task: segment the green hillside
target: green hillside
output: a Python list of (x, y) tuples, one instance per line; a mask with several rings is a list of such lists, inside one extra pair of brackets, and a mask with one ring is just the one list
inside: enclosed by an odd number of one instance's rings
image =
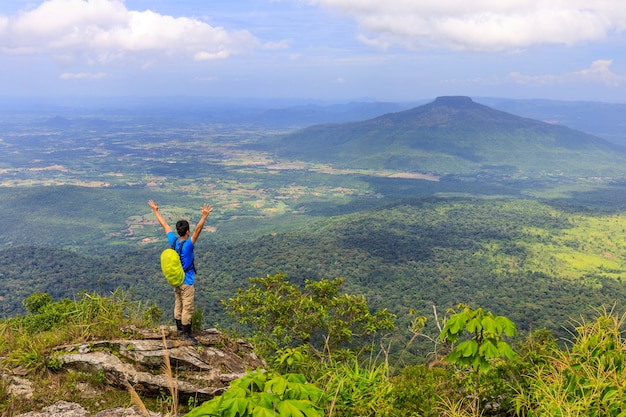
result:
[(485, 174), (515, 178), (555, 176), (574, 177), (624, 177), (626, 154), (623, 148), (591, 135), (560, 126), (520, 117), (475, 103), (469, 97), (440, 97), (430, 104), (360, 122), (311, 126), (282, 138), (278, 146), (278, 155), (344, 166), (374, 169), (389, 169), (445, 175), (468, 175)]
[[(382, 208), (323, 219), (292, 232), (272, 234), (246, 242), (212, 245), (205, 241), (197, 245), (197, 303), (204, 311), (207, 324), (229, 323), (218, 301), (231, 297), (252, 277), (283, 272), (296, 282), (343, 277), (347, 292), (365, 295), (373, 307), (390, 309), (406, 322), (409, 309), (416, 309), (423, 314), (430, 314), (433, 304), (444, 310), (461, 302), (482, 306), (513, 319), (521, 329), (546, 327), (559, 334), (562, 324), (601, 305), (624, 307), (626, 291), (622, 278), (626, 272), (626, 248), (623, 237), (626, 226), (626, 215), (613, 212), (600, 213), (572, 206), (555, 206), (529, 200), (423, 198), (406, 200)], [(2, 270), (0, 291), (6, 315), (18, 313), (22, 297), (33, 291), (45, 291), (58, 297), (82, 290), (108, 290), (118, 286), (132, 290), (133, 296), (148, 302), (154, 300), (167, 312), (171, 306), (171, 293), (159, 270), (158, 256), (162, 247), (156, 244), (146, 248), (108, 258), (91, 258), (51, 249), (10, 248), (0, 252)]]

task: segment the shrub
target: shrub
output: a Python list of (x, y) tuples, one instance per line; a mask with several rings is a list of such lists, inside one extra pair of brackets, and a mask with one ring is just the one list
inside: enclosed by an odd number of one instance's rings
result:
[(54, 299), (46, 293), (34, 293), (22, 301), (23, 306), (32, 314), (38, 314), (42, 308), (52, 303)]

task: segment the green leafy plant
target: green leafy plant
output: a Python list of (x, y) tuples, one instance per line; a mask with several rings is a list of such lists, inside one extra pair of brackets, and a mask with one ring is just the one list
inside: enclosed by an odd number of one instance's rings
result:
[(488, 370), (481, 375), (480, 391), (481, 407), (484, 414), (491, 416), (510, 416), (515, 415), (515, 398), (518, 393), (526, 390), (531, 382), (529, 376), (550, 362), (559, 348), (556, 340), (550, 331), (543, 329), (537, 329), (515, 344), (514, 349), (517, 355), (511, 360), (495, 359)]
[[(515, 353), (509, 344), (502, 340), (503, 336), (514, 336), (516, 332), (516, 326), (512, 321), (503, 316), (497, 316), (481, 308), (474, 309), (466, 305), (458, 305), (457, 310), (452, 310), (453, 314), (448, 318), (440, 334), (440, 338), (455, 345), (446, 357), (446, 361), (462, 368), (472, 368), (474, 376), (472, 409), (474, 414), (478, 414), (479, 404), (479, 392), (480, 374), (489, 370), (492, 361), (501, 358), (514, 359)], [(465, 334), (469, 335), (468, 338), (462, 339)]]
[(314, 385), (307, 383), (305, 377), (300, 374), (281, 374), (271, 371), (266, 372), (258, 370), (232, 382), (228, 390), (223, 394), (190, 411), (186, 416), (189, 417), (220, 416), (245, 417), (251, 416), (258, 417), (324, 417), (323, 406), (325, 399), (322, 390)]

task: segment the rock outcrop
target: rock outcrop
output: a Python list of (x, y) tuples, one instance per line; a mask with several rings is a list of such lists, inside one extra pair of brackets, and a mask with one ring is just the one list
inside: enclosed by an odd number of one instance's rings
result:
[[(199, 345), (170, 338), (165, 338), (157, 333), (144, 332), (142, 339), (100, 341), (84, 344), (60, 347), (57, 358), (63, 367), (103, 374), (109, 384), (124, 389), (128, 383), (141, 395), (156, 396), (169, 393), (172, 380), (176, 383), (179, 397), (183, 399), (192, 396), (202, 401), (209, 399), (222, 392), (232, 380), (244, 375), (246, 371), (266, 366), (264, 362), (254, 353), (251, 345), (243, 340), (233, 341), (217, 330), (211, 328), (196, 335)], [(170, 361), (171, 375), (165, 371), (166, 360)]]
[[(122, 389), (127, 389), (129, 385), (141, 396), (172, 396), (171, 390), (174, 385), (179, 401), (185, 401), (189, 396), (201, 402), (220, 394), (226, 389), (231, 381), (244, 375), (246, 371), (266, 367), (265, 362), (253, 352), (253, 348), (248, 342), (229, 338), (216, 329), (205, 330), (195, 335), (199, 343), (195, 345), (178, 339), (175, 335), (175, 329), (163, 326), (158, 332), (141, 330), (133, 328), (126, 329), (132, 336), (127, 339), (96, 341), (74, 345), (60, 346), (51, 354), (60, 369), (70, 369), (101, 375), (107, 384)], [(22, 417), (54, 416), (59, 415), (80, 417), (89, 415), (79, 404), (61, 402), (49, 406), (39, 413), (23, 413)], [(22, 396), (27, 400), (29, 393), (25, 388), (27, 380), (23, 377), (5, 375), (4, 379), (9, 383), (9, 390), (16, 396)], [(103, 410), (96, 416), (101, 417), (121, 415), (135, 415), (131, 409)], [(169, 372), (166, 365), (169, 361)]]

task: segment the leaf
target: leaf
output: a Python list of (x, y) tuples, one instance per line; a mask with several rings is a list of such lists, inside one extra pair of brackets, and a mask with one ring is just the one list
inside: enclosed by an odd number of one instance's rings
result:
[(490, 338), (485, 340), (485, 341), (481, 346), (479, 350), (479, 354), (483, 357), (487, 359), (495, 358), (499, 356), (499, 353), (497, 343), (494, 338)]
[(258, 398), (257, 404), (254, 406), (261, 406), (270, 409), (274, 409), (275, 405), (276, 404), (281, 401), (281, 397), (275, 394), (271, 393), (261, 393)]
[(474, 357), (471, 363), (471, 365), (474, 370), (478, 370), (482, 363), (483, 359), (479, 356), (478, 355)]
[(294, 382), (304, 384), (306, 383), (306, 379), (304, 375), (295, 373), (290, 373), (285, 376), (288, 381), (290, 382)]
[(516, 355), (516, 354), (510, 346), (510, 345), (503, 341), (499, 341), (497, 345), (497, 349), (500, 355), (500, 356), (504, 356), (508, 358), (509, 359), (513, 359)]
[(241, 397), (239, 398), (245, 397), (248, 395), (248, 391), (245, 389), (241, 387), (236, 386), (232, 386), (226, 391), (225, 395), (224, 393), (225, 398), (234, 398)]
[(303, 412), (304, 413), (306, 417), (324, 417), (324, 414), (313, 407), (311, 407), (304, 409)]
[(450, 334), (454, 335), (458, 334), (462, 332), (463, 326), (463, 322), (459, 316), (460, 315), (453, 315), (449, 320), (449, 329)]
[(459, 363), (461, 356), (462, 351), (461, 353), (458, 349), (458, 348), (453, 350), (446, 356), (446, 360), (451, 363)]
[(247, 408), (249, 401), (245, 398), (232, 398), (234, 399), (227, 400), (223, 402), (223, 410), (222, 415), (230, 417), (242, 416), (246, 415)]
[(481, 331), (483, 327), (479, 318), (476, 317), (474, 318), (468, 322), (466, 326), (468, 331), (472, 333), (480, 332)]
[(272, 392), (279, 395), (283, 395), (286, 391), (288, 382), (283, 376), (277, 376), (267, 381), (265, 387), (265, 391)]
[(266, 377), (265, 373), (257, 370), (249, 373), (245, 376), (231, 383), (231, 387), (234, 385), (253, 392), (255, 387), (258, 392), (260, 392), (263, 390), (267, 376)]
[(287, 389), (284, 395), (285, 398), (304, 400), (310, 400), (315, 402), (323, 396), (323, 391), (313, 384), (309, 384), (297, 382), (289, 382)]
[(478, 349), (478, 345), (476, 341), (474, 340), (468, 340), (459, 344), (455, 350), (459, 351), (463, 357), (471, 357), (475, 355), (477, 353)]
[(510, 337), (514, 336), (516, 333), (516, 327), (515, 323), (506, 317), (502, 316), (497, 316), (496, 319), (500, 332), (504, 332), (504, 334)]
[(618, 396), (619, 396), (619, 392), (616, 387), (607, 387), (602, 394), (601, 399), (605, 402), (610, 401), (614, 398)]
[(261, 406), (257, 406), (253, 409), (252, 416), (253, 417), (276, 417), (276, 414), (274, 410)]
[(309, 402), (300, 400), (284, 400), (277, 405), (277, 407), (281, 417), (304, 417), (303, 411), (311, 406)]
[(200, 417), (217, 415), (221, 414), (220, 409), (220, 404), (222, 403), (221, 398), (214, 398), (204, 403), (200, 406), (193, 409), (184, 416), (187, 417)]
[(490, 334), (494, 335), (498, 335), (499, 334), (498, 329), (496, 322), (492, 316), (487, 316), (483, 318), (481, 322), (484, 330)]

